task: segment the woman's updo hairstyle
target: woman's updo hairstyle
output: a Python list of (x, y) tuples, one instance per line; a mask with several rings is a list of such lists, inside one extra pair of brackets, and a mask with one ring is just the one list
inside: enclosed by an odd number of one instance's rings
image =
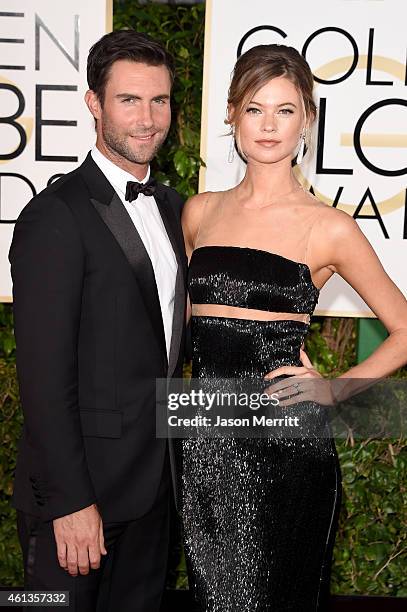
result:
[[(307, 128), (311, 125), (316, 116), (316, 107), (313, 97), (314, 80), (311, 69), (306, 61), (296, 49), (290, 46), (274, 44), (256, 46), (250, 49), (240, 56), (235, 65), (228, 94), (228, 116), (224, 123), (238, 126), (239, 122), (247, 107), (257, 91), (272, 79), (278, 77), (284, 77), (291, 81), (301, 95), (303, 102)], [(241, 152), (238, 133), (235, 136), (239, 151)]]

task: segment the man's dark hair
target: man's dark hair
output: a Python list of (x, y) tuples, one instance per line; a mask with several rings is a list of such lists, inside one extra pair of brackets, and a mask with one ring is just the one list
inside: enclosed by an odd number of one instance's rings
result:
[(164, 46), (145, 33), (140, 33), (130, 29), (115, 31), (105, 35), (91, 47), (88, 57), (87, 66), (87, 79), (89, 88), (96, 93), (101, 103), (104, 103), (105, 89), (111, 67), (118, 60), (128, 60), (143, 63), (152, 66), (167, 66), (172, 84), (174, 80), (174, 62), (172, 57), (167, 51)]

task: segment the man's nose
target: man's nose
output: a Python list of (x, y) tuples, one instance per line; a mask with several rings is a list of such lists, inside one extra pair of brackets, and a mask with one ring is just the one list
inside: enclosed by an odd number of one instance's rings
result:
[(152, 127), (154, 124), (151, 108), (149, 104), (147, 104), (142, 106), (138, 119), (138, 124), (142, 126), (147, 129)]

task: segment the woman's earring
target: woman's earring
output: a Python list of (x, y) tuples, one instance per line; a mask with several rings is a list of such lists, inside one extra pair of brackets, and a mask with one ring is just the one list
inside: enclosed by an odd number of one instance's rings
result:
[(301, 135), (300, 145), (298, 151), (296, 159), (296, 163), (299, 164), (302, 162), (304, 156), (305, 148), (305, 133), (304, 131)]
[(228, 163), (233, 163), (234, 159), (235, 149), (235, 131), (233, 126), (232, 128), (231, 140), (230, 144), (228, 156)]

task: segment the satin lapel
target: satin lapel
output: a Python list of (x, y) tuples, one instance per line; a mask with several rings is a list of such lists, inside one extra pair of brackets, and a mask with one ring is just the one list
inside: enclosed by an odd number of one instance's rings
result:
[(175, 254), (178, 265), (175, 288), (173, 320), (171, 340), (170, 345), (168, 371), (168, 376), (171, 377), (175, 369), (178, 359), (183, 328), (185, 316), (185, 293), (184, 264), (181, 255), (184, 246), (180, 244), (180, 239), (181, 231), (177, 224), (177, 220), (170, 204), (168, 201), (166, 192), (158, 185), (155, 198), (160, 213), (167, 233)]
[(161, 310), (154, 272), (151, 261), (139, 234), (118, 195), (115, 192), (109, 206), (94, 199), (90, 200), (117, 241), (133, 270), (148, 314), (150, 317), (153, 328), (156, 333), (160, 348), (167, 355), (164, 330)]

